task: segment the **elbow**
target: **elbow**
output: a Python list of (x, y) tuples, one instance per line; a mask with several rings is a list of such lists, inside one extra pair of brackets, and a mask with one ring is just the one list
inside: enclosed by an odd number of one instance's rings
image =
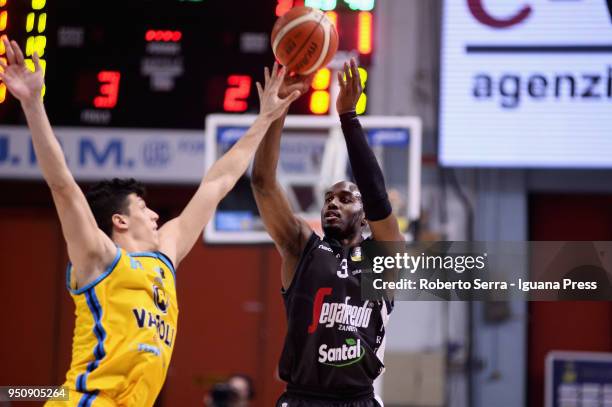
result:
[(52, 193), (60, 196), (65, 195), (71, 195), (74, 189), (75, 184), (66, 180), (57, 180), (53, 181), (47, 181), (48, 186)]
[(236, 180), (231, 177), (222, 177), (216, 182), (211, 185), (215, 192), (214, 192), (217, 197), (219, 201), (225, 197), (232, 189), (236, 185)]
[(254, 171), (253, 172), (251, 178), (251, 186), (253, 190), (258, 191), (263, 191), (266, 187), (268, 185), (268, 181), (264, 175)]
[(48, 186), (53, 193), (62, 194), (71, 194), (75, 192), (75, 190), (80, 192), (80, 189), (73, 177), (66, 166), (55, 171), (43, 171), (43, 175), (46, 182)]

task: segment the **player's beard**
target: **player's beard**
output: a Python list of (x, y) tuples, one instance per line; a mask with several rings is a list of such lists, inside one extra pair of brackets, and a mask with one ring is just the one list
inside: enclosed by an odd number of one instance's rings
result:
[(342, 240), (345, 237), (346, 233), (340, 226), (336, 225), (329, 225), (323, 227), (324, 235), (328, 238), (334, 239), (338, 241)]
[(354, 218), (351, 223), (345, 226), (343, 221), (341, 224), (337, 224), (327, 225), (323, 226), (323, 231), (326, 237), (336, 240), (340, 242), (344, 239), (350, 239), (354, 235), (362, 233), (362, 228), (358, 227), (359, 220)]

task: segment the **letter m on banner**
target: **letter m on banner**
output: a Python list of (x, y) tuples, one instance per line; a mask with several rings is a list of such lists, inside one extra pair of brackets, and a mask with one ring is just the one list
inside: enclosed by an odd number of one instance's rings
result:
[(79, 165), (84, 166), (93, 161), (94, 164), (100, 167), (104, 166), (109, 161), (119, 168), (123, 161), (123, 145), (120, 139), (112, 139), (107, 142), (107, 144), (98, 150), (93, 140), (85, 138), (79, 142)]

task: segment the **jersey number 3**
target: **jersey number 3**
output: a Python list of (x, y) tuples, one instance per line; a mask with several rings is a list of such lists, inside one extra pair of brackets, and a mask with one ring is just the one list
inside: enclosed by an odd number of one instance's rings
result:
[(345, 259), (342, 259), (339, 270), (337, 270), (337, 276), (340, 278), (347, 278), (349, 274), (348, 273), (348, 265), (346, 257)]

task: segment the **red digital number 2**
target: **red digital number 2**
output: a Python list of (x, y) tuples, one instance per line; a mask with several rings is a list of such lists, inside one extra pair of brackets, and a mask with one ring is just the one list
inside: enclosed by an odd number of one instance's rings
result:
[(249, 97), (251, 88), (252, 80), (250, 76), (246, 75), (229, 75), (227, 81), (228, 87), (225, 92), (223, 107), (225, 111), (232, 112), (243, 112), (247, 110), (248, 106), (246, 100)]

